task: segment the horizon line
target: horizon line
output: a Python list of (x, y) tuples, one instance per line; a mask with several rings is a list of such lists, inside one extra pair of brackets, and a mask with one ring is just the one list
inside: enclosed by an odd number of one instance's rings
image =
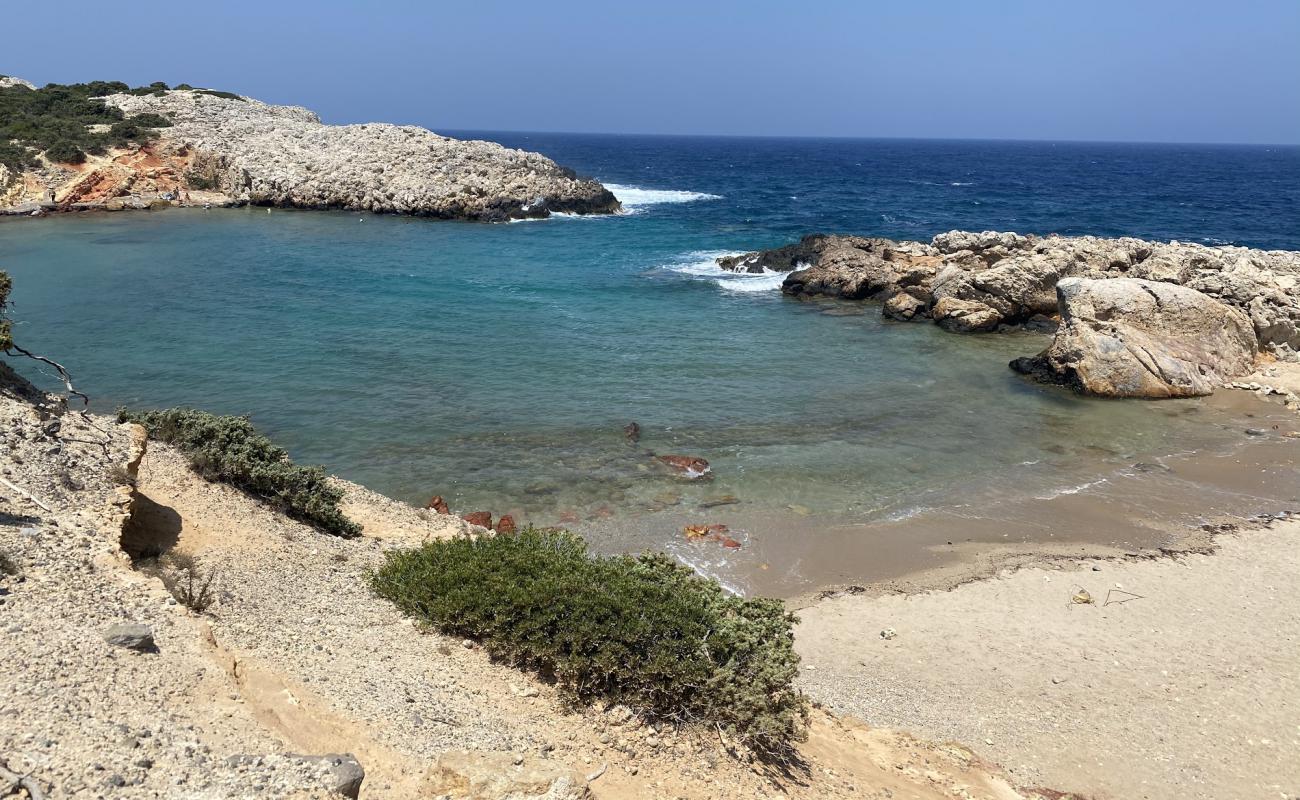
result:
[[(842, 140), (851, 141), (904, 141), (1061, 144), (1113, 144), (1142, 145), (1300, 148), (1300, 143), (1173, 141), (1147, 140), (972, 137), (919, 136), (878, 136), (831, 134), (773, 134), (626, 132), (557, 130), (528, 130), (524, 129), (448, 127), (440, 129), (429, 127), (436, 134), (440, 130), (456, 133), (493, 133), (559, 135), (626, 136), (677, 138)], [(373, 124), (369, 123), (330, 123), (335, 124)]]

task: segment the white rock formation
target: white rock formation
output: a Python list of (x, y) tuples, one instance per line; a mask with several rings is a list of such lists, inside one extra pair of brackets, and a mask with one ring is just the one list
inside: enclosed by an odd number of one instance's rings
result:
[(1036, 357), (1016, 360), (1011, 367), (1046, 381), (1072, 385), (1089, 394), (1108, 397), (1168, 398), (1209, 395), (1227, 379), (1250, 373), (1258, 347), (1251, 323), (1244, 313), (1191, 288), (1168, 283), (1129, 278), (1093, 279), (1065, 278), (1056, 287), (1062, 323), (1050, 347)]
[(190, 90), (174, 90), (161, 95), (110, 95), (105, 101), (130, 115), (151, 112), (169, 117), (175, 125), (161, 130), (161, 155), (189, 154), (194, 163), (197, 180), (238, 202), (308, 208), (334, 208), (493, 221), (515, 218), (544, 217), (553, 212), (610, 213), (620, 208), (617, 199), (597, 181), (580, 178), (544, 156), (482, 141), (464, 141), (441, 136), (419, 127), (385, 124), (325, 125), (313, 112), (299, 107), (270, 105), (253, 99), (230, 99)]

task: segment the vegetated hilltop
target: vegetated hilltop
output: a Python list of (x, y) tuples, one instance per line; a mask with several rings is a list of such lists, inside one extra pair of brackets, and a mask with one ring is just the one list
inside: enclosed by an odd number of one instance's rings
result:
[(326, 125), (309, 109), (268, 104), (228, 92), (159, 83), (135, 89), (117, 81), (32, 88), (29, 83), (6, 77), (0, 81), (0, 208), (16, 214), (62, 210), (144, 208), (166, 204), (255, 205), (354, 210), (488, 221), (547, 216), (552, 213), (613, 213), (621, 206), (611, 193), (595, 180), (581, 177), (541, 155), (486, 142), (451, 139), (419, 127), (384, 124)]

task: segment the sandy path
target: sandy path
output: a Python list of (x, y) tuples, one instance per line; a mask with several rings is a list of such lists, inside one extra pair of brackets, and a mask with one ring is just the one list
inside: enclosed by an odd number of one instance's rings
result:
[[(945, 591), (911, 595), (837, 597), (801, 611), (797, 643), (807, 666), (802, 678), (807, 690), (836, 711), (933, 739), (965, 741), (981, 756), (1004, 766), (1019, 783), (1080, 792), (1102, 798), (1205, 799), (1300, 797), (1300, 559), (1300, 520), (1265, 530), (1220, 537), (1218, 553), (1166, 559), (1093, 562), (1029, 569)], [(1109, 590), (1121, 588), (1143, 598), (1103, 606)], [(1095, 605), (1070, 603), (1079, 586), (1091, 593)], [(885, 628), (896, 629), (896, 639), (881, 638)]]

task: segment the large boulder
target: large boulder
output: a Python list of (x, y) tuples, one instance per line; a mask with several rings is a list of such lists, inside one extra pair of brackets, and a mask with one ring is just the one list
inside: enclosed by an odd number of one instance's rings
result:
[(1244, 313), (1195, 290), (1173, 284), (1126, 278), (1095, 279), (1065, 278), (1055, 287), (1062, 323), (1051, 345), (1038, 356), (1013, 360), (1011, 368), (1044, 381), (1069, 385), (1087, 394), (1108, 397), (1164, 398), (1208, 395), (1221, 382), (1251, 372), (1258, 349), (1252, 324)]

